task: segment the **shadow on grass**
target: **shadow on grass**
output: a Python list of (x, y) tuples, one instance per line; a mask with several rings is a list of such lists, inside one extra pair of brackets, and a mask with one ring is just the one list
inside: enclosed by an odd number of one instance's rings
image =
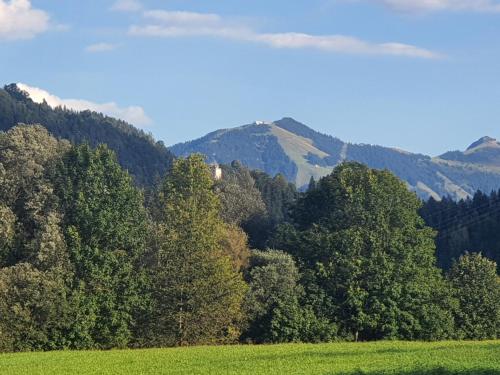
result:
[(399, 371), (395, 370), (387, 371), (358, 371), (342, 373), (341, 374), (329, 373), (324, 375), (391, 375), (456, 375), (500, 375), (500, 370), (496, 369), (479, 368), (473, 369), (455, 370), (451, 370), (444, 368), (436, 368), (432, 369), (423, 369), (405, 370)]

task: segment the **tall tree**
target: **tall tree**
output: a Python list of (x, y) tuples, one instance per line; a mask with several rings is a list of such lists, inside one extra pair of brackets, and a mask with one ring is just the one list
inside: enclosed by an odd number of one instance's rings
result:
[(403, 338), (407, 339), (447, 337), (452, 329), (452, 321), (446, 305), (448, 294), (442, 277), (435, 265), (433, 231), (425, 225), (418, 213), (420, 202), (414, 193), (409, 192), (404, 184), (388, 171), (373, 170), (358, 163), (344, 163), (336, 168), (331, 175), (321, 179), (314, 190), (309, 191), (298, 202), (293, 212), (294, 226), (282, 227), (278, 236), (278, 245), (296, 255), (306, 269), (314, 270), (316, 281), (332, 302), (333, 308), (329, 314), (331, 320), (339, 324), (340, 333), (345, 337), (355, 339)]
[(4, 207), (2, 211), (6, 218), (15, 218), (15, 246), (4, 261), (6, 265), (28, 260), (32, 258), (36, 252), (33, 242), (37, 232), (45, 226), (48, 217), (57, 210), (56, 200), (53, 191), (53, 185), (49, 177), (50, 170), (56, 161), (60, 159), (66, 150), (70, 147), (67, 142), (59, 141), (53, 137), (42, 126), (34, 126), (20, 125), (4, 133), (0, 133), (0, 202)]
[(65, 242), (60, 227), (60, 216), (57, 210), (57, 200), (53, 192), (53, 184), (49, 177), (53, 165), (69, 147), (68, 143), (55, 140), (43, 127), (20, 125), (0, 135), (0, 350), (36, 350), (59, 349), (71, 347), (71, 339), (65, 336), (72, 314), (70, 290), (68, 282), (72, 274)]
[(100, 146), (94, 150), (87, 145), (74, 146), (65, 156), (54, 175), (56, 193), (59, 199), (61, 209), (64, 215), (63, 226), (71, 262), (74, 266), (74, 276), (73, 289), (80, 291), (80, 313), (72, 328), (75, 339), (79, 346), (105, 348), (126, 346), (132, 337), (133, 313), (140, 304), (142, 295), (139, 291), (139, 284), (142, 273), (138, 262), (144, 253), (148, 230), (142, 195), (133, 184), (132, 179), (119, 165), (113, 152), (105, 146)]
[(235, 341), (239, 335), (239, 324), (242, 317), (241, 304), (245, 291), (245, 285), (240, 274), (233, 269), (230, 258), (224, 254), (221, 244), (225, 233), (225, 226), (219, 216), (220, 202), (213, 190), (214, 181), (208, 168), (200, 155), (194, 155), (184, 159), (176, 160), (170, 173), (165, 180), (159, 196), (162, 208), (160, 221), (157, 225), (157, 248), (153, 256), (154, 272), (153, 296), (156, 302), (155, 311), (152, 317), (152, 342), (158, 345), (185, 345), (230, 342)]

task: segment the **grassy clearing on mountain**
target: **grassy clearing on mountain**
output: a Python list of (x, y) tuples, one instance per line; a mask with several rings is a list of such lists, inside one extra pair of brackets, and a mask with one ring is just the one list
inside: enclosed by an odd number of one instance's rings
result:
[(33, 374), (53, 375), (64, 374), (200, 374), (314, 374), (377, 375), (394, 374), (411, 375), (415, 374), (432, 375), (437, 374), (500, 375), (500, 341), (485, 341), (483, 342), (440, 342), (436, 343), (408, 342), (340, 343), (328, 344), (292, 344), (268, 346), (234, 346), (131, 350), (30, 353), (6, 354), (0, 355), (0, 372), (4, 375)]

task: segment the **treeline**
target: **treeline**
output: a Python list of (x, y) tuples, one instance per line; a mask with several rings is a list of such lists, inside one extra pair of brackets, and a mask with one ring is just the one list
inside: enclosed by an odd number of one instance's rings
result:
[(163, 176), (174, 158), (162, 142), (156, 142), (151, 135), (144, 132), (123, 121), (112, 118), (89, 110), (78, 112), (61, 107), (52, 108), (45, 102), (39, 104), (32, 101), (27, 93), (20, 90), (16, 84), (10, 84), (0, 90), (0, 131), (6, 131), (19, 123), (32, 124), (42, 124), (54, 137), (68, 140), (75, 144), (88, 143), (94, 147), (100, 144), (106, 144), (116, 152), (120, 165), (131, 173), (136, 183), (141, 186), (148, 186), (153, 184), (159, 177)]
[(176, 160), (163, 180), (151, 191), (140, 191), (107, 146), (74, 145), (54, 138), (41, 126), (18, 126), (0, 135), (0, 351), (169, 346), (236, 343), (319, 342), (338, 340), (416, 339), (429, 340), (456, 338), (476, 339), (495, 338), (500, 334), (500, 285), (495, 263), (478, 254), (465, 254), (444, 275), (436, 265), (434, 238), (436, 234), (417, 213), (422, 203), (390, 172), (373, 170), (356, 163), (344, 163), (301, 195), (280, 176), (272, 178), (260, 172), (251, 172), (237, 163), (223, 167), (223, 180), (215, 180), (200, 155)]
[(468, 251), (481, 252), (485, 256), (500, 264), (500, 191), (494, 191), (489, 195), (479, 191), (473, 197), (465, 200), (455, 201), (448, 197), (440, 201), (431, 199), (425, 203), (420, 212), (427, 224), (439, 232), (436, 239), (438, 261), (440, 266), (445, 269), (449, 269), (454, 261)]

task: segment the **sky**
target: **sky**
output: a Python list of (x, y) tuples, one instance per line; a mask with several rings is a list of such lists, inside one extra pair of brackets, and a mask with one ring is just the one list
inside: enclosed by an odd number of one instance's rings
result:
[(127, 120), (170, 145), (200, 137), (216, 129), (234, 127), (260, 120), (268, 121), (291, 117), (321, 132), (355, 143), (379, 144), (437, 156), (448, 150), (464, 149), (481, 136), (500, 137), (500, 1), (494, 0), (149, 0), (0, 0), (0, 84), (22, 83), (34, 100), (46, 99), (50, 105), (64, 105), (78, 110), (91, 109)]

